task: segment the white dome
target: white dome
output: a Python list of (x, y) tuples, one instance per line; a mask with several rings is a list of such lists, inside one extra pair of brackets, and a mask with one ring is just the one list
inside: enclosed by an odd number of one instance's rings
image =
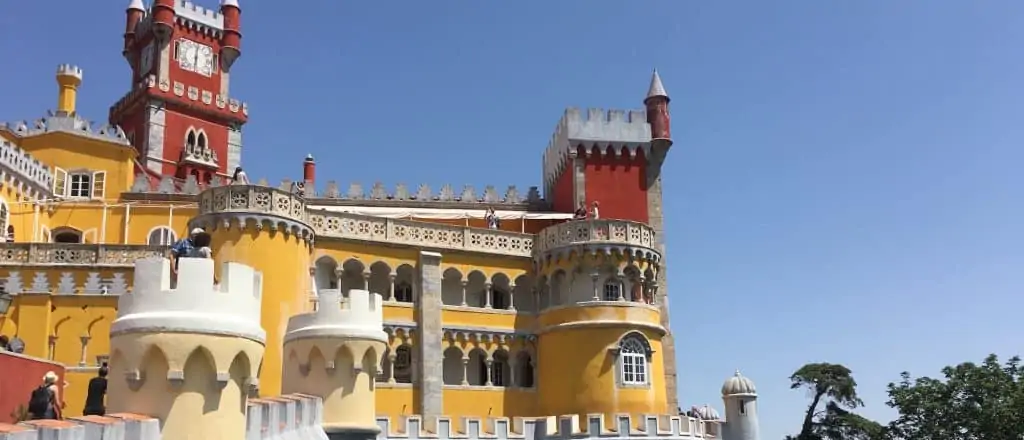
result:
[(739, 371), (736, 371), (735, 375), (726, 380), (723, 385), (721, 391), (723, 396), (736, 395), (756, 395), (756, 388), (753, 381), (741, 375)]
[(721, 420), (719, 413), (714, 408), (709, 405), (704, 405), (701, 407), (697, 407), (695, 406), (691, 408), (692, 413), (702, 420), (707, 421), (716, 421)]

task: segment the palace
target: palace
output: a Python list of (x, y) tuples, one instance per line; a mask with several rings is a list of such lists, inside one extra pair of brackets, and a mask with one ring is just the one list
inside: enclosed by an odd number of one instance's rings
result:
[[(36, 432), (84, 429), (82, 436), (44, 438), (207, 439), (304, 438), (565, 438), (569, 437), (758, 440), (757, 395), (752, 382), (738, 373), (722, 386), (725, 420), (708, 404), (679, 415), (675, 343), (670, 330), (661, 171), (672, 145), (668, 95), (656, 71), (639, 110), (566, 109), (543, 156), (543, 184), (526, 191), (422, 186), (350, 185), (318, 181), (314, 157), (302, 159), (302, 177), (275, 185), (233, 181), (233, 171), (243, 163), (242, 131), (250, 108), (229, 94), (234, 62), (241, 54), (241, 8), (237, 0), (223, 0), (216, 11), (182, 0), (131, 1), (127, 9), (123, 53), (133, 77), (129, 91), (110, 108), (107, 124), (93, 123), (75, 111), (88, 72), (71, 64), (57, 68), (57, 107), (39, 120), (0, 124), (0, 281), (0, 333), (25, 343), (24, 353), (0, 355), (0, 365), (29, 364), (24, 371), (55, 370), (63, 377), (66, 422), (0, 424), (0, 439), (36, 438)], [(196, 227), (211, 234), (213, 260), (185, 258), (175, 279), (165, 258), (171, 245)], [(81, 417), (88, 382), (105, 362), (110, 364), (109, 417)], [(575, 210), (600, 203), (600, 217), (574, 218)], [(38, 383), (34, 376), (15, 380), (26, 391), (3, 392), (26, 396)], [(12, 422), (5, 407), (0, 422)]]

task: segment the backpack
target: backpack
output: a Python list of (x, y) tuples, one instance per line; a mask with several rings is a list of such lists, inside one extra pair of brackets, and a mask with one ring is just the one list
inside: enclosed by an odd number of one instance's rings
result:
[(51, 400), (51, 393), (47, 386), (44, 385), (39, 387), (32, 391), (27, 411), (37, 417), (41, 417), (45, 415), (50, 408)]

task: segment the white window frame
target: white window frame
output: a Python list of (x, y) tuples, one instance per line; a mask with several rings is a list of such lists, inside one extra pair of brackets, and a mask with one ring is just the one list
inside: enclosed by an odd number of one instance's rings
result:
[[(101, 200), (105, 199), (106, 171), (98, 171), (76, 170), (70, 172), (59, 167), (54, 167), (54, 172), (53, 195), (57, 197), (76, 199), (92, 199)], [(86, 182), (82, 183), (83, 177)]]
[(615, 379), (617, 387), (630, 388), (645, 388), (651, 386), (651, 362), (653, 351), (646, 336), (639, 332), (633, 331), (623, 336), (611, 351), (613, 356), (617, 357), (615, 361), (617, 370)]
[[(147, 235), (147, 244), (151, 246), (172, 246), (177, 240), (177, 236), (175, 232), (172, 228), (165, 226), (158, 226), (151, 229)], [(158, 239), (157, 242), (154, 242), (155, 233)]]

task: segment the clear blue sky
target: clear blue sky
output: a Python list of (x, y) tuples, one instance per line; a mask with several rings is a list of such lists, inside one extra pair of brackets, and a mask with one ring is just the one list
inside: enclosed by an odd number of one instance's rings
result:
[[(1024, 3), (1017, 1), (699, 2), (695, 1), (411, 2), (243, 1), (243, 55), (233, 72), (232, 94), (251, 103), (243, 159), (251, 177), (298, 177), (305, 153), (317, 156), (320, 180), (419, 184), (540, 185), (540, 156), (565, 106), (639, 108), (652, 68), (658, 68), (672, 97), (675, 143), (665, 173), (670, 279), (683, 405), (710, 403), (720, 407), (719, 386), (738, 367), (759, 384), (763, 438), (769, 440), (797, 430), (807, 396), (788, 389), (787, 375), (807, 361), (839, 362), (853, 368), (870, 417), (888, 420), (884, 386), (903, 370), (932, 375), (943, 365), (1020, 352), (1024, 248), (1024, 81)], [(0, 120), (34, 119), (56, 104), (53, 70), (58, 63), (77, 63), (86, 70), (79, 111), (100, 121), (129, 85), (129, 71), (120, 54), (124, 2), (52, 0), (10, 3), (0, 16), (1, 85)]]

